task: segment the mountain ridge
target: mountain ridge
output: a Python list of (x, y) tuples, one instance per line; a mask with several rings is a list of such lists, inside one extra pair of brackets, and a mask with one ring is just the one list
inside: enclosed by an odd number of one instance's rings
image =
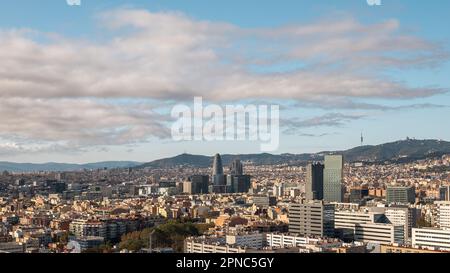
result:
[[(266, 153), (256, 154), (243, 154), (235, 155), (225, 154), (221, 155), (224, 167), (229, 165), (233, 159), (238, 158), (242, 161), (249, 161), (256, 165), (295, 164), (305, 164), (305, 162), (323, 160), (323, 155), (330, 154), (343, 154), (346, 162), (375, 162), (390, 161), (403, 162), (406, 160), (416, 160), (439, 155), (450, 154), (450, 142), (440, 140), (428, 139), (422, 140), (408, 139), (376, 145), (368, 145), (356, 147), (347, 150), (335, 151), (324, 151), (316, 153), (306, 153), (300, 154), (284, 153), (279, 155)], [(203, 168), (211, 166), (213, 155), (209, 156), (202, 155), (183, 154), (172, 157), (156, 160), (143, 164), (138, 168), (165, 168), (181, 166), (186, 166)]]
[[(407, 139), (376, 145), (368, 145), (355, 147), (347, 150), (335, 151), (324, 151), (316, 153), (310, 153), (294, 154), (290, 153), (274, 154), (265, 153), (255, 154), (222, 154), (223, 166), (228, 166), (234, 158), (238, 158), (245, 162), (250, 162), (256, 165), (274, 165), (279, 164), (302, 165), (306, 164), (306, 162), (323, 160), (323, 155), (328, 154), (343, 154), (345, 158), (346, 162), (378, 162), (387, 161), (402, 162), (420, 159), (447, 154), (450, 154), (450, 142), (441, 140), (427, 139), (423, 140)], [(0, 162), (0, 171), (21, 172), (52, 171), (76, 171), (86, 169), (121, 168), (168, 168), (184, 166), (203, 168), (212, 166), (213, 155), (209, 156), (188, 154), (184, 153), (176, 156), (160, 159), (145, 163), (133, 161), (107, 161), (83, 164), (57, 163), (52, 162), (39, 164), (27, 163)]]
[(107, 161), (91, 163), (82, 164), (68, 163), (57, 163), (53, 162), (41, 163), (19, 163), (4, 161), (0, 161), (0, 171), (19, 172), (27, 172), (50, 171), (77, 171), (85, 169), (92, 169), (115, 168), (126, 168), (139, 166), (143, 162), (129, 161)]

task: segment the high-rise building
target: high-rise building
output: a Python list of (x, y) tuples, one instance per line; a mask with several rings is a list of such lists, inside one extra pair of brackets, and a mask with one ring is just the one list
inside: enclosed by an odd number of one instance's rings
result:
[(209, 189), (209, 176), (207, 175), (192, 175), (188, 180), (183, 183), (183, 192), (190, 194), (204, 194), (208, 193)]
[(393, 203), (396, 204), (408, 204), (406, 203), (414, 204), (415, 202), (415, 188), (413, 187), (395, 187), (389, 186), (391, 187), (387, 187), (386, 202), (389, 204)]
[(324, 183), (323, 184), (323, 200), (330, 202), (343, 202), (343, 174), (344, 160), (342, 155), (326, 155), (325, 158), (324, 176), (323, 179)]
[(310, 236), (317, 236), (334, 237), (334, 205), (330, 204), (326, 204), (322, 201), (304, 201), (306, 202), (291, 204), (289, 211), (289, 232), (292, 233)]
[(225, 193), (226, 191), (226, 178), (223, 171), (223, 167), (221, 157), (218, 153), (214, 157), (212, 175), (212, 191), (215, 193)]
[(243, 175), (243, 166), (240, 160), (239, 159), (235, 159), (232, 163), (230, 167), (230, 174), (233, 175)]
[(251, 180), (249, 175), (227, 175), (226, 186), (227, 184), (226, 192), (229, 193), (247, 193), (249, 190), (251, 186)]
[(223, 167), (221, 158), (220, 154), (216, 154), (214, 157), (213, 166), (212, 175), (223, 175)]
[(313, 164), (308, 164), (307, 168), (306, 179), (306, 186), (305, 190), (306, 194), (306, 199), (309, 200), (322, 200), (323, 198), (323, 188), (324, 182), (323, 178), (324, 172), (324, 165), (320, 163), (311, 163)]

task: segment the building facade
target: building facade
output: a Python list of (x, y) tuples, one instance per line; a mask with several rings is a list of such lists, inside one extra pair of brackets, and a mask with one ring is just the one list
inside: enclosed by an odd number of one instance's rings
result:
[(334, 217), (335, 229), (336, 236), (340, 237), (340, 238), (353, 240), (355, 237), (355, 226), (358, 224), (362, 224), (377, 223), (383, 220), (385, 214), (365, 211), (341, 211), (337, 210)]
[(305, 192), (307, 201), (308, 200), (322, 200), (323, 198), (323, 192), (324, 178), (323, 180), (324, 172), (324, 165), (320, 163), (313, 163), (307, 165), (306, 179)]
[(209, 176), (207, 175), (191, 175), (193, 176), (189, 177), (188, 181), (183, 182), (183, 191), (184, 193), (193, 194), (207, 194), (209, 191)]
[(415, 202), (415, 188), (413, 187), (387, 187), (386, 200), (387, 204), (414, 204)]
[(450, 229), (425, 228), (412, 228), (412, 246), (416, 248), (423, 248), (427, 249), (436, 250), (450, 251)]
[(450, 202), (448, 201), (437, 201), (439, 202), (435, 202), (436, 208), (436, 224), (438, 228), (450, 228)]
[(307, 202), (292, 204), (289, 209), (289, 232), (299, 234), (310, 236), (330, 237), (334, 236), (334, 205), (326, 204), (321, 201), (307, 201)]
[(404, 226), (400, 225), (396, 225), (379, 223), (368, 223), (364, 224), (355, 224), (355, 240), (360, 242), (382, 244), (394, 244), (392, 243), (403, 244), (404, 242)]
[(407, 240), (411, 238), (412, 234), (412, 228), (416, 227), (417, 218), (416, 215), (416, 210), (415, 208), (403, 207), (388, 207), (385, 211), (385, 215), (388, 222), (389, 223), (396, 225), (400, 225), (404, 226), (405, 230), (405, 239)]
[(323, 188), (323, 200), (330, 202), (343, 202), (343, 174), (344, 160), (342, 155), (326, 155), (325, 158), (324, 174), (323, 181), (324, 179)]

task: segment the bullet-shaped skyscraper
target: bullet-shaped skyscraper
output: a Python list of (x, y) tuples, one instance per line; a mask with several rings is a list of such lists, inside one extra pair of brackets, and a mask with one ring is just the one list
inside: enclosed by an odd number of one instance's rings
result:
[(325, 158), (324, 176), (323, 179), (324, 182), (323, 187), (323, 200), (330, 202), (343, 202), (343, 174), (344, 160), (342, 155), (326, 155)]
[(223, 175), (223, 167), (221, 158), (220, 154), (216, 154), (214, 157), (213, 164), (213, 168), (212, 173), (213, 177), (215, 175)]
[(213, 163), (212, 178), (212, 191), (215, 193), (225, 193), (226, 191), (226, 179), (223, 171), (223, 167), (221, 158), (220, 154), (216, 154), (214, 157)]

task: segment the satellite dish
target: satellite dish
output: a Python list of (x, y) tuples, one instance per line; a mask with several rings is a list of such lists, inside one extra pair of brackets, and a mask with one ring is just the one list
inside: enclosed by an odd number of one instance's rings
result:
[(71, 241), (67, 244), (66, 248), (69, 254), (70, 253), (81, 253), (81, 247), (79, 243), (75, 241)]

